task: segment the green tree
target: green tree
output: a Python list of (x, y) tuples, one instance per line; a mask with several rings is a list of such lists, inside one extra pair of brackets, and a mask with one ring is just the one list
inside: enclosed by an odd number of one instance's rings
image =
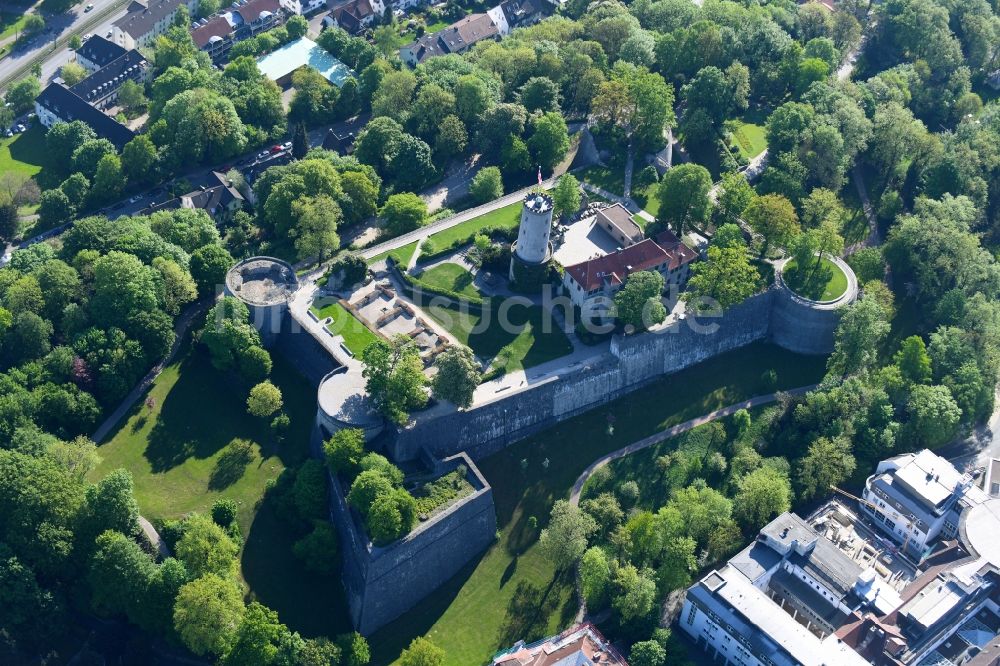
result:
[(226, 274), (233, 264), (234, 260), (227, 250), (219, 245), (212, 244), (198, 248), (192, 253), (190, 261), (190, 271), (199, 291), (202, 296), (213, 294), (224, 284)]
[(494, 166), (482, 168), (473, 178), (469, 187), (469, 192), (475, 202), (481, 204), (489, 202), (499, 198), (503, 195), (503, 182), (500, 169)]
[(410, 644), (408, 648), (403, 651), (399, 658), (400, 666), (443, 666), (445, 657), (445, 651), (426, 638), (421, 637), (417, 637)]
[(670, 224), (678, 238), (682, 238), (687, 225), (701, 226), (707, 220), (711, 211), (711, 202), (708, 195), (713, 183), (708, 170), (698, 164), (686, 163), (670, 169), (664, 176), (659, 189), (661, 218)]
[(834, 350), (827, 363), (828, 370), (832, 373), (841, 376), (846, 376), (874, 366), (877, 360), (879, 347), (890, 331), (890, 325), (884, 308), (875, 298), (864, 297), (859, 301), (854, 303), (844, 310), (835, 333)]
[(98, 163), (95, 171), (90, 194), (92, 198), (99, 202), (104, 203), (112, 201), (120, 195), (124, 181), (121, 160), (117, 155), (109, 154), (102, 157)]
[(613, 574), (612, 584), (615, 590), (611, 605), (625, 623), (647, 616), (654, 609), (656, 601), (656, 584), (651, 571), (638, 569), (630, 563), (618, 567)]
[(74, 62), (70, 62), (63, 65), (60, 69), (60, 75), (67, 86), (74, 86), (88, 76), (86, 68)]
[(189, 273), (174, 261), (157, 256), (153, 261), (152, 267), (158, 272), (160, 277), (159, 284), (161, 292), (161, 301), (166, 312), (172, 315), (177, 315), (185, 304), (192, 302), (197, 297), (197, 291), (195, 283)]
[(19, 79), (8, 86), (7, 91), (4, 97), (4, 101), (9, 104), (14, 113), (19, 115), (27, 111), (32, 107), (34, 100), (41, 92), (41, 86), (39, 80), (36, 76), (30, 76)]
[(99, 164), (105, 156), (111, 156), (118, 155), (115, 146), (109, 140), (102, 138), (85, 140), (72, 154), (72, 170), (83, 174), (93, 181)]
[(90, 181), (82, 174), (78, 173), (74, 173), (67, 178), (61, 183), (59, 188), (67, 197), (71, 206), (78, 210), (84, 206), (87, 200), (90, 190)]
[(126, 109), (129, 114), (138, 114), (148, 106), (149, 102), (145, 95), (143, 87), (139, 84), (130, 80), (126, 80), (120, 87), (118, 91), (118, 101), (120, 105)]
[(338, 568), (337, 552), (338, 546), (336, 533), (332, 526), (326, 521), (315, 521), (312, 532), (293, 544), (293, 551), (295, 555), (309, 571), (326, 575), (334, 573)]
[(666, 309), (661, 300), (664, 284), (663, 276), (655, 271), (641, 271), (629, 275), (624, 285), (614, 297), (615, 314), (619, 322), (626, 326), (630, 326), (638, 330), (643, 330), (651, 326), (662, 322), (666, 317)]
[(744, 476), (738, 483), (738, 490), (733, 500), (734, 512), (737, 519), (744, 528), (745, 532), (755, 532), (777, 515), (790, 509), (791, 489), (787, 477), (770, 467), (761, 467)]
[(744, 213), (744, 218), (751, 227), (765, 239), (761, 249), (761, 256), (765, 255), (770, 246), (775, 245), (785, 247), (799, 232), (799, 226), (798, 217), (793, 205), (787, 198), (776, 194), (768, 194), (756, 198), (748, 206)]
[(273, 666), (283, 663), (291, 663), (287, 660), (297, 657), (298, 653), (304, 646), (304, 641), (280, 622), (277, 613), (256, 602), (252, 602), (245, 610), (233, 637), (231, 646), (220, 661), (221, 666), (248, 666), (252, 665)]
[(415, 345), (407, 336), (395, 336), (389, 341), (377, 341), (370, 344), (362, 353), (367, 394), (379, 411), (392, 422), (402, 425), (406, 422), (410, 411), (422, 407), (426, 404), (427, 398), (424, 388), (426, 380), (423, 374), (423, 365)]
[(904, 340), (894, 358), (894, 362), (899, 368), (902, 375), (907, 381), (918, 384), (926, 383), (930, 381), (932, 373), (930, 356), (927, 352), (923, 339), (918, 336), (910, 336)]
[(67, 123), (61, 122), (55, 123), (47, 132), (45, 136), (46, 149), (54, 164), (58, 165), (61, 169), (68, 170), (71, 165), (73, 155), (76, 150), (87, 141), (97, 138), (92, 128), (84, 122), (78, 120)]
[(438, 128), (434, 142), (434, 153), (442, 164), (466, 151), (468, 143), (468, 131), (462, 121), (456, 115), (448, 115), (441, 122)]
[(124, 146), (121, 157), (121, 169), (130, 183), (139, 184), (148, 184), (154, 182), (157, 176), (156, 170), (158, 157), (155, 145), (148, 136), (143, 134), (137, 136)]
[(269, 381), (265, 381), (255, 385), (251, 390), (247, 402), (248, 411), (251, 415), (264, 418), (270, 416), (281, 409), (283, 403), (281, 390)]
[(553, 200), (554, 210), (557, 215), (563, 218), (569, 217), (576, 213), (580, 208), (581, 204), (581, 194), (579, 182), (576, 177), (570, 174), (564, 174), (557, 182), (551, 193)]
[(151, 559), (134, 540), (119, 532), (108, 530), (97, 536), (86, 577), (91, 591), (91, 601), (95, 609), (103, 613), (113, 614), (122, 613), (135, 622), (142, 604), (146, 588), (155, 575), (155, 565)]
[(649, 640), (634, 643), (629, 654), (629, 663), (633, 666), (663, 666), (666, 664), (667, 654), (666, 650), (660, 644), (653, 640)]
[(568, 153), (570, 143), (567, 125), (561, 114), (557, 112), (548, 112), (536, 118), (533, 123), (533, 133), (527, 144), (532, 156), (541, 167), (543, 171), (550, 172)]
[(885, 275), (885, 262), (883, 258), (881, 249), (876, 247), (865, 247), (853, 253), (846, 259), (861, 284), (865, 284), (875, 280), (882, 280)]
[(688, 287), (682, 296), (686, 301), (693, 304), (698, 311), (707, 311), (719, 308), (724, 310), (745, 300), (756, 292), (761, 282), (760, 274), (749, 262), (748, 251), (744, 245), (733, 247), (709, 247), (706, 261), (696, 263), (691, 267), (692, 276), (689, 280)]
[(360, 470), (360, 462), (365, 452), (365, 440), (363, 431), (355, 428), (344, 428), (336, 432), (324, 445), (324, 453), (328, 466), (336, 473), (342, 474), (352, 479)]
[(155, 272), (152, 268), (143, 265), (141, 261), (133, 255), (117, 251), (112, 251), (94, 261), (92, 294), (90, 302), (90, 310), (94, 316), (108, 324), (126, 323), (129, 317), (136, 313), (155, 309), (157, 305), (157, 292)]
[(912, 390), (907, 405), (907, 411), (910, 416), (909, 429), (916, 445), (933, 448), (949, 441), (956, 433), (962, 414), (949, 389), (945, 386), (915, 385)]
[(289, 40), (295, 40), (305, 36), (309, 27), (308, 22), (305, 17), (298, 15), (294, 15), (288, 19), (285, 25), (288, 34)]
[(719, 191), (716, 210), (720, 220), (724, 224), (737, 224), (742, 217), (743, 213), (756, 196), (756, 194), (742, 173), (736, 172), (730, 172), (722, 175), (721, 186)]
[(545, 555), (560, 570), (574, 565), (584, 555), (589, 537), (598, 529), (593, 518), (565, 500), (557, 500), (552, 509), (548, 526), (542, 530), (539, 540), (540, 547)]
[(604, 607), (608, 602), (611, 572), (608, 557), (602, 549), (595, 546), (586, 550), (580, 562), (579, 572), (581, 583), (581, 591), (590, 611), (594, 612)]
[(179, 589), (174, 610), (174, 627), (184, 645), (198, 656), (223, 655), (231, 646), (244, 613), (242, 594), (235, 581), (209, 573), (186, 584)]
[(185, 521), (183, 535), (177, 543), (175, 549), (178, 559), (182, 561), (193, 578), (210, 575), (234, 578), (238, 568), (237, 555), (239, 549), (223, 529), (207, 516), (195, 514)]
[(394, 236), (402, 234), (420, 227), (424, 224), (427, 216), (427, 207), (425, 201), (415, 194), (409, 193), (393, 194), (387, 200), (380, 213), (387, 231)]
[(340, 239), (336, 232), (342, 216), (339, 206), (331, 197), (323, 194), (315, 197), (304, 197), (292, 203), (293, 213), (298, 220), (293, 230), (296, 253), (301, 261), (309, 257), (317, 257), (317, 263), (322, 263), (326, 251), (334, 251), (340, 246)]
[(481, 381), (481, 374), (480, 367), (471, 350), (464, 346), (450, 346), (435, 357), (434, 364), (438, 371), (431, 382), (432, 394), (436, 399), (449, 401), (461, 408), (467, 408), (472, 405), (474, 391)]
[(292, 141), (292, 156), (298, 159), (303, 159), (309, 151), (309, 141), (304, 121), (300, 122), (295, 125)]
[(805, 501), (824, 496), (832, 486), (838, 486), (852, 475), (856, 466), (850, 440), (843, 437), (830, 438), (821, 437), (811, 442), (807, 454), (796, 463), (796, 476), (798, 497)]
[(45, 190), (41, 196), (38, 211), (40, 224), (48, 228), (58, 226), (70, 220), (75, 214), (75, 209), (66, 194), (60, 189)]

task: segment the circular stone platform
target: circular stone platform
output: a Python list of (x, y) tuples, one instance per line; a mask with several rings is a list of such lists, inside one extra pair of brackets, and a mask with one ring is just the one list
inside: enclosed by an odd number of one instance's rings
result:
[(771, 314), (771, 338), (774, 343), (791, 351), (804, 354), (829, 354), (834, 348), (834, 333), (840, 318), (840, 310), (856, 300), (858, 293), (858, 282), (852, 270), (841, 258), (827, 255), (828, 259), (847, 276), (847, 289), (839, 297), (828, 301), (815, 301), (799, 295), (786, 284), (783, 278), (783, 269), (790, 259), (785, 259), (775, 264), (775, 279), (777, 290)]
[(271, 257), (259, 256), (246, 259), (233, 266), (226, 275), (226, 291), (249, 305), (258, 306), (269, 306), (286, 303), (298, 286), (298, 280), (292, 267), (285, 261)]
[(366, 381), (360, 369), (350, 369), (342, 367), (328, 374), (320, 383), (318, 391), (318, 404), (317, 423), (330, 434), (344, 428), (357, 428), (364, 431), (366, 441), (370, 441), (384, 429), (384, 420), (371, 404), (365, 392)]

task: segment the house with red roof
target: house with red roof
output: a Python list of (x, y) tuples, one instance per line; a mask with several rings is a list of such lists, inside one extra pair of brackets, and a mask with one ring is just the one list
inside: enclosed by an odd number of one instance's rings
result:
[(630, 274), (643, 271), (655, 271), (663, 276), (666, 288), (683, 285), (689, 277), (691, 263), (697, 259), (697, 253), (682, 242), (667, 229), (653, 239), (644, 239), (610, 253), (564, 268), (563, 285), (572, 302), (592, 317), (606, 317), (613, 297), (624, 285)]

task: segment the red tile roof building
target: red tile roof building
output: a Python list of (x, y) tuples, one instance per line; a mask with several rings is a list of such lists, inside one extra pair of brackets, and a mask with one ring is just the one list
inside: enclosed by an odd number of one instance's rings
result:
[(685, 245), (670, 231), (664, 231), (654, 239), (645, 239), (612, 253), (574, 265), (565, 267), (563, 283), (572, 301), (582, 309), (586, 308), (593, 315), (600, 315), (604, 308), (601, 304), (609, 304), (611, 298), (624, 284), (630, 274), (642, 271), (657, 271), (663, 276), (666, 286), (684, 284), (689, 276), (689, 266), (697, 257), (697, 253)]
[(491, 666), (560, 666), (564, 665), (583, 666), (628, 666), (626, 661), (592, 624), (587, 623), (573, 627), (555, 636), (527, 645), (522, 641), (506, 651), (495, 656)]

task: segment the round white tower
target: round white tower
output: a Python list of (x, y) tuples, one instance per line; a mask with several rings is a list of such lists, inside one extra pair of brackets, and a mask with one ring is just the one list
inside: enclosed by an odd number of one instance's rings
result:
[(517, 239), (512, 246), (512, 251), (509, 277), (514, 286), (526, 291), (536, 291), (545, 279), (549, 260), (552, 255), (550, 236), (553, 213), (553, 202), (551, 197), (545, 194), (532, 192), (525, 196)]
[(550, 196), (539, 193), (529, 193), (525, 198), (522, 210), (518, 236), (514, 249), (515, 254), (524, 262), (530, 264), (540, 264), (546, 262), (550, 257), (550, 250), (549, 243), (553, 213), (553, 202)]

